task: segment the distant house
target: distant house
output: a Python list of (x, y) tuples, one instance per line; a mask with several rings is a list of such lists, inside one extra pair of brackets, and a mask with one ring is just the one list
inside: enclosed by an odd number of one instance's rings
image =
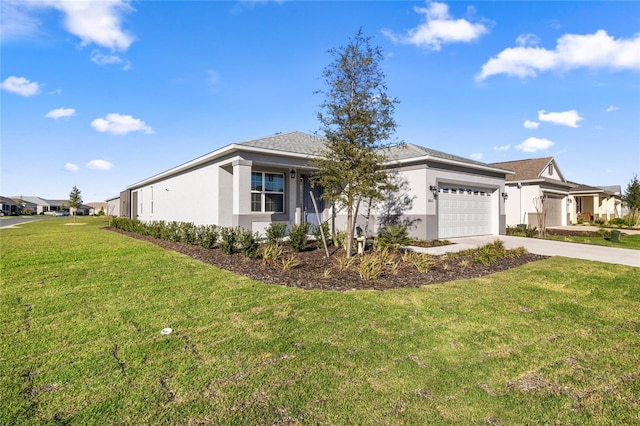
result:
[(102, 211), (106, 216), (107, 212), (107, 203), (105, 202), (92, 202), (87, 204), (89, 208), (89, 210), (88, 214), (91, 215), (97, 215)]
[(106, 200), (106, 204), (107, 206), (104, 213), (110, 216), (120, 216), (120, 197), (118, 196)]
[[(45, 214), (54, 212), (59, 211), (64, 211), (65, 201), (47, 200), (39, 197), (33, 196), (13, 196), (12, 199), (17, 200), (22, 200), (23, 204), (23, 208), (29, 208), (34, 212), (38, 214)], [(66, 201), (66, 205), (68, 208), (68, 201)]]
[(623, 216), (622, 195), (620, 186), (608, 186), (594, 187), (582, 184), (575, 183), (570, 192), (574, 207), (570, 212), (571, 223), (575, 223), (579, 221), (583, 221), (587, 222), (599, 219), (606, 220)]
[(17, 215), (21, 213), (21, 208), (17, 201), (6, 197), (0, 196), (0, 211), (2, 215)]
[(525, 224), (532, 227), (539, 227), (538, 217), (543, 208), (546, 212), (546, 226), (564, 226), (570, 224), (570, 216), (572, 199), (569, 192), (576, 185), (567, 181), (564, 177), (553, 157), (546, 157), (542, 158), (529, 159), (496, 163), (491, 163), (492, 166), (511, 170), (515, 173), (506, 176), (506, 224), (510, 226)]
[[(304, 222), (317, 223), (312, 198), (317, 199), (320, 221), (328, 221), (333, 229), (344, 229), (346, 221), (344, 212), (320, 200), (323, 188), (313, 187), (310, 177), (314, 171), (309, 160), (317, 157), (325, 142), (323, 138), (299, 132), (291, 132), (232, 144), (135, 183), (126, 188), (119, 196), (120, 215), (145, 221), (163, 220), (239, 227), (263, 234), (266, 227), (275, 221), (292, 225)], [(401, 192), (390, 194), (386, 202), (370, 210), (364, 205), (357, 220), (360, 227), (373, 234), (392, 215), (394, 219), (410, 224), (410, 232), (415, 237), (423, 239), (441, 239), (461, 236), (501, 234), (505, 229), (505, 204), (501, 195), (505, 190), (505, 177), (512, 172), (501, 167), (478, 162), (411, 144), (405, 144), (388, 149), (387, 166), (403, 184)]]

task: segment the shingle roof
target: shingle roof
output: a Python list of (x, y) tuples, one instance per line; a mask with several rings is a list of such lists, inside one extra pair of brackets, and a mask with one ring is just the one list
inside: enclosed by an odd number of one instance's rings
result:
[(281, 133), (266, 137), (237, 143), (239, 145), (299, 154), (318, 155), (326, 140), (317, 136), (297, 131)]
[(529, 159), (512, 161), (495, 163), (491, 163), (492, 166), (514, 171), (516, 173), (512, 175), (507, 175), (506, 180), (507, 182), (512, 181), (522, 181), (539, 179), (542, 172), (549, 163), (553, 161), (553, 157), (545, 157), (543, 158)]
[(459, 162), (481, 166), (490, 166), (488, 164), (435, 150), (405, 142), (404, 144), (396, 145), (386, 149), (387, 156), (390, 161), (424, 157), (426, 156), (435, 158)]

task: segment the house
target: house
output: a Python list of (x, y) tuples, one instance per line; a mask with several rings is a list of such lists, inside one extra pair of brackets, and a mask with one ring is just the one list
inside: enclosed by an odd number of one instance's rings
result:
[(620, 186), (610, 186), (594, 187), (582, 184), (574, 183), (575, 186), (570, 191), (573, 207), (570, 212), (570, 222), (575, 223), (583, 221), (588, 222), (595, 220), (608, 220), (623, 216), (622, 195)]
[(570, 215), (572, 200), (569, 193), (575, 185), (565, 179), (553, 157), (538, 158), (495, 163), (491, 166), (512, 170), (514, 174), (507, 175), (506, 182), (505, 204), (506, 208), (506, 225), (513, 226), (520, 224), (525, 224), (531, 227), (542, 227), (539, 221), (541, 212), (546, 212), (545, 226), (564, 226), (570, 224)]
[[(126, 188), (119, 196), (120, 215), (145, 221), (162, 220), (239, 227), (263, 234), (266, 227), (274, 221), (293, 225), (306, 221), (316, 225), (319, 220), (329, 222), (333, 229), (345, 229), (345, 213), (320, 200), (321, 189), (312, 185), (310, 178), (314, 170), (308, 162), (318, 155), (325, 142), (323, 138), (299, 132), (290, 132), (232, 144), (133, 184)], [(409, 223), (412, 236), (423, 239), (447, 238), (468, 235), (504, 234), (505, 226), (504, 200), (499, 196), (505, 189), (505, 176), (512, 173), (505, 169), (409, 144), (404, 144), (388, 149), (388, 166), (401, 184), (402, 192), (391, 194), (382, 205), (360, 208), (359, 227), (372, 234), (390, 217)], [(318, 207), (318, 218), (313, 205), (314, 198)]]
[(106, 204), (105, 214), (109, 216), (120, 216), (120, 198), (121, 197), (117, 196), (105, 200)]
[(92, 202), (87, 204), (89, 208), (88, 214), (93, 216), (94, 215), (99, 215), (101, 210), (105, 215), (107, 211), (107, 203), (105, 202)]
[(46, 200), (42, 198), (34, 196), (13, 196), (12, 199), (17, 200), (21, 200), (23, 204), (23, 209), (29, 209), (34, 212), (38, 214), (45, 214), (54, 212), (59, 211), (64, 211), (66, 206), (68, 206), (68, 201), (62, 200), (63, 201), (50, 200)]
[(2, 215), (16, 215), (20, 214), (22, 209), (18, 202), (10, 198), (0, 196), (0, 211)]

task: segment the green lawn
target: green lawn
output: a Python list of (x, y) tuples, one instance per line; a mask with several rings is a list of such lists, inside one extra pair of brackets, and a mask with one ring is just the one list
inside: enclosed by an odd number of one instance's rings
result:
[[(606, 246), (640, 250), (640, 234), (628, 234), (630, 235), (622, 235), (619, 242), (611, 242), (609, 238), (599, 237), (571, 236), (563, 236), (547, 235), (547, 239), (570, 242)], [(621, 232), (624, 234), (624, 231)]]
[[(487, 277), (413, 289), (337, 293), (294, 289), (252, 281), (149, 244), (100, 229), (105, 219), (78, 217), (79, 226), (67, 226), (73, 219), (37, 222), (0, 231), (2, 306), (0, 377), (2, 424), (296, 424), (640, 424), (640, 269), (557, 257)], [(176, 330), (170, 335), (159, 334), (167, 325)]]

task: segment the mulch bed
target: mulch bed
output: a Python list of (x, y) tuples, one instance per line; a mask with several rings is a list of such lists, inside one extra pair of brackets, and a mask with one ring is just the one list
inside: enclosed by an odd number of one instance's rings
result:
[[(474, 263), (471, 256), (454, 254), (433, 257), (436, 261), (434, 267), (425, 273), (420, 273), (412, 265), (404, 264), (393, 273), (387, 273), (374, 280), (362, 280), (355, 268), (342, 271), (337, 268), (337, 259), (345, 255), (343, 249), (330, 248), (330, 257), (326, 258), (324, 249), (317, 250), (311, 243), (305, 251), (297, 253), (285, 250), (285, 255), (294, 254), (302, 262), (296, 268), (286, 271), (281, 268), (264, 264), (260, 259), (254, 260), (246, 258), (240, 254), (226, 255), (218, 249), (207, 249), (200, 246), (162, 240), (123, 231), (113, 228), (106, 229), (155, 244), (163, 248), (184, 254), (203, 262), (262, 282), (310, 290), (314, 289), (343, 291), (352, 290), (383, 290), (397, 288), (412, 288), (439, 283), (480, 277), (519, 266), (531, 262), (547, 258), (548, 257), (530, 253), (503, 258), (489, 265), (482, 265)], [(330, 274), (325, 274), (326, 269), (331, 269)]]

